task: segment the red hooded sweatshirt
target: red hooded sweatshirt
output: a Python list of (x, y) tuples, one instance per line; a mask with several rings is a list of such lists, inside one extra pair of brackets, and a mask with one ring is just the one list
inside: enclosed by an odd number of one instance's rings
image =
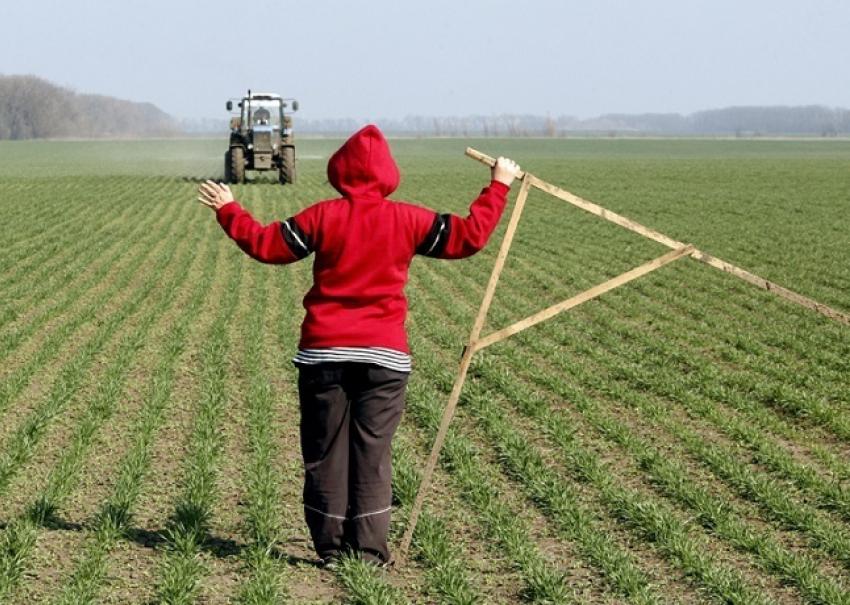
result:
[(235, 201), (218, 209), (217, 218), (227, 234), (251, 257), (265, 263), (284, 264), (294, 262), (314, 253), (313, 284), (303, 301), (306, 312), (299, 346), (300, 350), (339, 347), (383, 347), (409, 354), (406, 330), (407, 301), (403, 291), (407, 282), (410, 263), (415, 254), (446, 259), (456, 259), (471, 256), (483, 248), (497, 225), (505, 207), (509, 186), (493, 180), (473, 202), (466, 218), (448, 214), (439, 214), (420, 206), (386, 199), (398, 187), (400, 175), (386, 139), (375, 126), (367, 126), (353, 135), (329, 160), (327, 171), (329, 181), (342, 197), (317, 203), (286, 220), (263, 226)]

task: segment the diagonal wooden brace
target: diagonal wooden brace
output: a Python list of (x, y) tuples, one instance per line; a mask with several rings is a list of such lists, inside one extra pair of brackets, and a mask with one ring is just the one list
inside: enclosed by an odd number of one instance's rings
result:
[[(751, 273), (696, 249), (690, 255), (694, 259), (733, 275), (789, 301), (819, 313), (839, 322), (850, 325), (850, 316)], [(608, 210), (560, 188), (540, 180), (528, 173), (525, 180), (532, 186), (580, 208), (673, 249), (681, 249), (685, 244)], [(495, 159), (473, 149), (467, 147), (466, 154), (476, 160), (490, 166), (494, 165)]]
[(645, 264), (566, 300), (550, 307), (514, 324), (482, 338), (475, 343), (475, 352), (479, 351), (556, 315), (590, 300), (668, 264), (678, 259), (693, 253), (694, 249), (692, 245), (685, 245)]

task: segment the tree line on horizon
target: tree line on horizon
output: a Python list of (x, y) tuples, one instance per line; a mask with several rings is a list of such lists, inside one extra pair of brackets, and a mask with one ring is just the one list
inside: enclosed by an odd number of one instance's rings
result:
[(172, 136), (180, 132), (179, 126), (173, 118), (150, 103), (137, 103), (102, 95), (88, 94), (79, 94), (31, 75), (0, 75), (0, 140), (17, 140), (59, 138), (112, 138)]
[[(412, 116), (397, 120), (377, 119), (372, 121), (389, 134), (429, 137), (560, 137), (589, 135), (624, 136), (632, 135), (729, 136), (805, 136), (836, 137), (850, 135), (850, 110), (819, 105), (802, 106), (743, 106), (701, 111), (688, 115), (673, 113), (611, 114), (585, 119), (566, 116), (513, 115), (452, 117)], [(60, 138), (134, 138), (221, 134), (229, 132), (228, 119), (208, 118), (176, 120), (150, 103), (138, 103), (95, 94), (79, 94), (36, 77), (0, 74), (0, 140), (14, 140)], [(354, 119), (320, 119), (298, 118), (293, 125), (296, 133), (336, 136), (349, 134), (364, 125), (366, 121)]]
[[(645, 135), (716, 136), (758, 137), (763, 136), (803, 136), (836, 137), (850, 135), (850, 109), (809, 106), (748, 106), (706, 110), (687, 115), (673, 113), (611, 114), (585, 119), (564, 116), (553, 118), (549, 116), (525, 115), (448, 117), (413, 116), (398, 120), (376, 120), (376, 124), (386, 132), (420, 136), (505, 137), (546, 137), (551, 138), (594, 135), (611, 136)], [(297, 129), (302, 132), (324, 133), (328, 134), (350, 132), (363, 125), (355, 120), (300, 120)]]

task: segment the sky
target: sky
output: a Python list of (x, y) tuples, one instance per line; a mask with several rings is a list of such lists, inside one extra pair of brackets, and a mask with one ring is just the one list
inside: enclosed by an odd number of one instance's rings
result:
[(4, 0), (0, 6), (0, 75), (33, 75), (81, 94), (101, 94), (138, 102), (150, 102), (176, 118), (226, 118), (225, 102), (248, 91), (271, 92), (299, 100), (301, 117), (312, 119), (402, 119), (408, 116), (541, 115), (588, 118), (611, 113), (681, 113), (743, 105), (821, 105), (850, 108), (850, 1), (842, 0), (434, 0), (411, 2), (403, 0), (256, 0), (74, 0)]

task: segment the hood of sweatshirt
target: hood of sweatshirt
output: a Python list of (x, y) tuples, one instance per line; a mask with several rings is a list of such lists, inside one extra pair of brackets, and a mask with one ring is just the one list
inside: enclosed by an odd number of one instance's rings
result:
[(386, 197), (396, 190), (400, 181), (400, 174), (387, 142), (381, 131), (373, 125), (369, 125), (352, 135), (329, 159), (327, 171), (329, 181), (334, 188), (347, 198), (364, 197)]

